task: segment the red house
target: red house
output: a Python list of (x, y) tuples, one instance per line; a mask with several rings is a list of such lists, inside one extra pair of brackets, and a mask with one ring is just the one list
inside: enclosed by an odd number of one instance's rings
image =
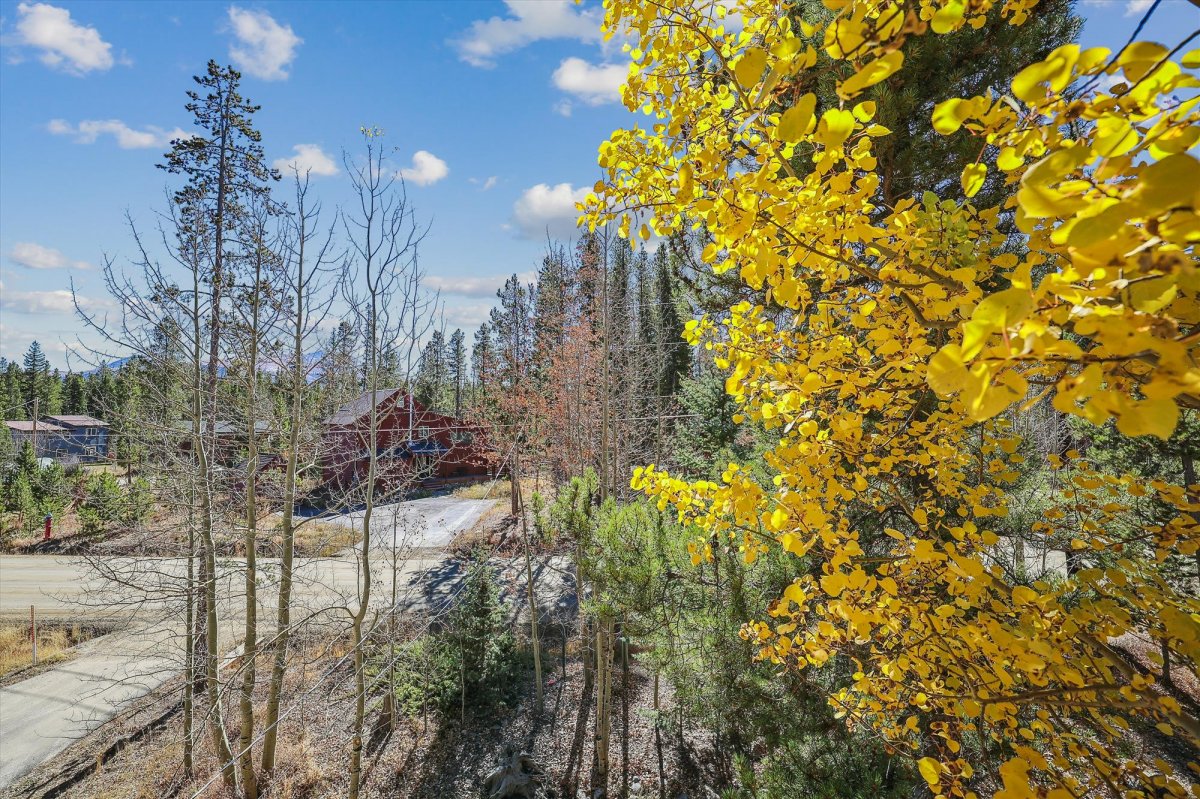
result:
[(370, 414), (373, 403), (377, 408), (378, 420), (377, 445), (377, 489), (386, 494), (406, 483), (489, 476), (494, 468), (494, 458), (481, 427), (427, 409), (400, 388), (389, 388), (371, 392), (366, 392), (342, 407), (323, 423), (322, 469), (323, 481), (331, 487), (345, 489), (357, 484), (365, 477), (369, 463)]

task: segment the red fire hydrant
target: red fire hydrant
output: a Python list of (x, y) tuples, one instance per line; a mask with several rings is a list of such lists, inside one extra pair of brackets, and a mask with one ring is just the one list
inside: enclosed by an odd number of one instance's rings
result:
[(50, 540), (52, 537), (52, 514), (48, 513), (45, 517), (44, 522), (44, 540)]

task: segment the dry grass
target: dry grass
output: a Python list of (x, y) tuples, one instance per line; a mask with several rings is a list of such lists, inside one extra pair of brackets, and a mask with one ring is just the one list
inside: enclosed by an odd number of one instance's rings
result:
[[(511, 496), (511, 483), (506, 477), (493, 481), (486, 481), (463, 486), (454, 489), (452, 495), (457, 498), (464, 499), (486, 499), (507, 498)], [(532, 476), (526, 476), (521, 479), (522, 491), (527, 500), (536, 489), (545, 494), (551, 483), (545, 478), (539, 480)]]
[(451, 492), (453, 496), (460, 499), (491, 499), (511, 496), (511, 489), (510, 482), (506, 480), (497, 480), (493, 486), (492, 480), (458, 487)]
[[(28, 623), (7, 622), (0, 624), (0, 679), (32, 665), (32, 644), (30, 640)], [(70, 656), (70, 648), (91, 637), (90, 631), (77, 625), (71, 627), (60, 625), (38, 626), (38, 665), (65, 662)]]
[(296, 555), (304, 557), (330, 557), (357, 544), (361, 538), (361, 529), (355, 526), (309, 521), (296, 528), (294, 543)]

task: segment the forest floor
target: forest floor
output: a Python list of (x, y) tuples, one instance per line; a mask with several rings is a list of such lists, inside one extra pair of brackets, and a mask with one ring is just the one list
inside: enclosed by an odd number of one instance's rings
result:
[[(467, 705), (442, 714), (401, 716), (394, 731), (381, 727), (378, 696), (368, 719), (372, 732), (364, 750), (365, 797), (410, 797), (420, 799), (481, 796), (484, 781), (508, 746), (529, 752), (544, 775), (541, 797), (590, 797), (595, 702), (586, 696), (577, 636), (565, 640), (551, 628), (543, 639), (544, 700), (542, 713), (535, 712), (535, 686), (528, 652), (522, 653), (521, 675), (502, 702), (486, 707)], [(57, 795), (96, 799), (206, 795), (226, 796), (218, 780), (208, 781), (219, 771), (208, 732), (198, 736), (195, 778), (187, 780), (182, 773), (181, 716), (178, 711), (181, 682), (175, 679), (19, 782), (5, 796), (45, 799)], [(346, 640), (315, 637), (297, 639), (284, 696), (278, 768), (272, 782), (271, 797), (337, 797), (346, 796), (353, 678)], [(663, 681), (658, 696), (660, 712), (655, 712), (653, 677), (633, 659), (627, 672), (614, 664), (610, 795), (658, 797), (661, 776), (664, 797), (705, 796), (702, 786), (711, 783), (712, 744), (706, 735), (679, 724), (671, 692)], [(504, 600), (515, 611), (524, 595), (514, 564), (500, 567)], [(236, 743), (235, 707), (227, 707), (225, 721), (232, 741)], [(265, 701), (265, 678), (256, 699), (260, 719)], [(227, 679), (233, 679), (240, 662), (229, 662)], [(257, 666), (264, 677), (270, 665), (264, 657)]]

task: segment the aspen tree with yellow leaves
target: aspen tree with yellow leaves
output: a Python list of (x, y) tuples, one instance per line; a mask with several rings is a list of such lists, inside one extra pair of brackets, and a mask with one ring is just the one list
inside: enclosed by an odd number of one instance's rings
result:
[[(1066, 797), (1198, 796), (1199, 764), (1122, 746), (1131, 729), (1149, 729), (1200, 746), (1197, 710), (1163, 685), (1163, 672), (1134, 662), (1113, 644), (1124, 635), (1149, 640), (1175, 668), (1195, 672), (1200, 653), (1200, 579), (1165, 580), (1160, 564), (1194, 558), (1200, 546), (1198, 487), (1174, 481), (1100, 471), (1073, 449), (1046, 459), (1057, 478), (1032, 534), (1063, 544), (1069, 567), (1056, 579), (1027, 580), (997, 564), (1022, 444), (1008, 419), (1043, 402), (1091, 427), (1111, 423), (1118, 436), (1167, 438), (1200, 403), (1200, 279), (1194, 251), (1200, 232), (1199, 30), (1172, 42), (1114, 42), (1112, 48), (1059, 47), (1019, 71), (1008, 86), (973, 97), (939, 97), (925, 128), (939, 135), (970, 134), (980, 150), (954, 190), (884, 200), (875, 152), (893, 134), (865, 92), (905, 69), (904, 43), (983, 26), (989, 13), (1022, 26), (1038, 0), (824, 0), (828, 12), (808, 17), (770, 0), (608, 0), (605, 34), (626, 36), (633, 62), (622, 96), (627, 107), (647, 113), (649, 126), (615, 131), (599, 150), (604, 179), (581, 206), (590, 225), (617, 223), (623, 235), (644, 239), (701, 227), (711, 236), (702, 258), (716, 273), (736, 273), (753, 298), (688, 324), (686, 338), (711, 350), (742, 421), (766, 428), (776, 442), (764, 458), (774, 480), (755, 480), (746, 464), (730, 463), (718, 480), (685, 481), (650, 464), (635, 471), (632, 484), (699, 529), (690, 550), (697, 564), (734, 550), (748, 562), (785, 552), (807, 565), (770, 608), (741, 631), (763, 660), (797, 671), (852, 663), (853, 680), (827, 697), (846, 725), (877, 737), (912, 764), (935, 796)], [(990, 173), (1011, 189), (997, 207), (973, 202)], [(820, 109), (811, 87), (816, 78), (835, 81), (838, 105)], [(1168, 510), (1147, 522), (1131, 510), (1141, 496)], [(1008, 216), (1020, 233), (1017, 247), (1002, 220)]]

